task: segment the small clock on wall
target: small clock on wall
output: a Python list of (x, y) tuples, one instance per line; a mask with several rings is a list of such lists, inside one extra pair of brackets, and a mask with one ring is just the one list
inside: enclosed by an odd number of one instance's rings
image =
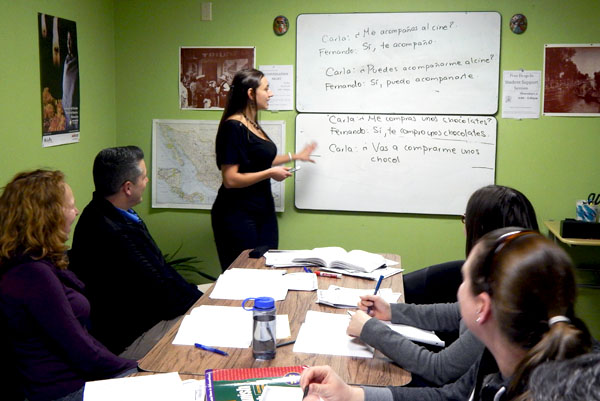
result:
[(510, 28), (513, 33), (517, 34), (521, 34), (526, 31), (527, 27), (527, 18), (522, 14), (516, 14), (511, 17), (510, 22)]

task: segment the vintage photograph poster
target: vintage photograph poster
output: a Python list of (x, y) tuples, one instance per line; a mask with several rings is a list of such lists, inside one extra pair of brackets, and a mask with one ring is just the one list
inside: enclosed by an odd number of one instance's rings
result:
[(236, 72), (246, 69), (255, 67), (255, 47), (180, 47), (180, 56), (179, 97), (181, 110), (212, 109), (224, 109), (231, 82)]
[(40, 71), (42, 118), (42, 146), (46, 147), (79, 142), (80, 128), (80, 109), (79, 76), (76, 26), (75, 22), (54, 16), (38, 13)]
[(550, 116), (600, 116), (600, 45), (596, 44), (566, 45), (551, 44), (545, 46), (544, 69), (544, 91), (543, 114)]

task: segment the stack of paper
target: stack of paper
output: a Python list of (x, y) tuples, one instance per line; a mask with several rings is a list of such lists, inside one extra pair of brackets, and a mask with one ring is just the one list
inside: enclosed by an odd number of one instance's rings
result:
[(283, 276), (285, 282), (288, 290), (307, 291), (313, 291), (318, 289), (318, 284), (317, 275), (313, 273), (299, 272), (294, 273), (288, 273)]
[[(209, 346), (218, 347), (249, 348), (252, 341), (253, 313), (240, 307), (233, 307), (210, 305), (202, 305), (192, 310), (190, 314), (185, 316), (173, 341), (173, 345), (193, 345), (197, 343)], [(288, 315), (276, 315), (276, 335), (277, 339), (287, 338), (291, 336)]]
[(293, 259), (302, 252), (306, 251), (282, 250), (270, 250), (263, 255), (266, 258), (265, 265), (275, 268), (286, 267), (302, 267), (312, 265), (305, 263), (299, 263), (293, 262)]
[(304, 322), (301, 327), (296, 340), (293, 351), (295, 352), (321, 354), (346, 356), (368, 358), (372, 358), (374, 353), (373, 348), (346, 334), (346, 330), (350, 321), (350, 317), (346, 314), (335, 314), (312, 311), (308, 311)]
[(237, 268), (231, 268), (220, 275), (210, 295), (211, 299), (243, 300), (252, 297), (271, 297), (277, 300), (281, 300), (285, 299), (288, 290), (287, 285), (282, 276), (286, 271), (278, 271), (261, 269)]
[[(327, 290), (317, 290), (317, 303), (323, 304), (339, 308), (356, 308), (360, 300), (360, 296), (373, 294), (373, 289), (362, 289), (348, 288), (332, 285), (331, 284)], [(391, 288), (381, 288), (377, 294), (389, 303), (396, 303), (401, 294), (399, 293), (394, 293)]]
[(85, 383), (83, 401), (150, 401), (154, 400), (159, 401), (169, 400), (178, 401), (197, 401), (204, 400), (205, 396), (205, 386), (203, 381), (195, 380), (187, 380), (182, 382), (178, 374), (175, 372), (171, 373), (158, 374), (143, 376), (94, 381)]
[[(326, 271), (330, 271), (336, 273), (373, 280), (378, 280), (380, 276), (384, 275), (384, 279), (401, 272), (404, 270), (402, 268), (386, 267), (382, 267), (370, 272), (353, 271), (353, 270), (339, 268), (333, 267), (322, 267), (319, 269)], [(388, 262), (398, 263), (386, 259), (386, 266)]]

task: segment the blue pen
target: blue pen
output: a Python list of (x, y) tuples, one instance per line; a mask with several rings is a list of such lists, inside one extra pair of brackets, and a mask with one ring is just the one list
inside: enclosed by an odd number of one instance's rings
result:
[[(381, 284), (384, 277), (382, 274), (379, 278), (375, 288), (374, 295), (377, 295), (378, 292)], [(367, 309), (367, 313), (369, 316), (372, 308), (370, 305)]]
[(227, 352), (220, 350), (219, 349), (207, 346), (198, 343), (194, 343), (195, 347), (198, 348), (203, 349), (203, 350), (219, 354), (225, 356), (229, 356), (229, 354)]
[(310, 268), (306, 267), (303, 268), (305, 272), (309, 273), (313, 273), (313, 272)]

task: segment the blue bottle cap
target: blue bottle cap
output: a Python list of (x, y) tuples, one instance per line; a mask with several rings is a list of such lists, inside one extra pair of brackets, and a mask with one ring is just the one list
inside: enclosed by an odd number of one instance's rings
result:
[(271, 297), (259, 297), (255, 299), (254, 306), (257, 309), (264, 309), (266, 310), (275, 308), (274, 299)]
[[(275, 308), (274, 299), (271, 297), (258, 297), (256, 298), (247, 298), (243, 300), (242, 304), (242, 308), (246, 310), (253, 310), (257, 309), (262, 310), (269, 310)], [(250, 301), (254, 299), (254, 305), (251, 309), (246, 307), (246, 302)]]

